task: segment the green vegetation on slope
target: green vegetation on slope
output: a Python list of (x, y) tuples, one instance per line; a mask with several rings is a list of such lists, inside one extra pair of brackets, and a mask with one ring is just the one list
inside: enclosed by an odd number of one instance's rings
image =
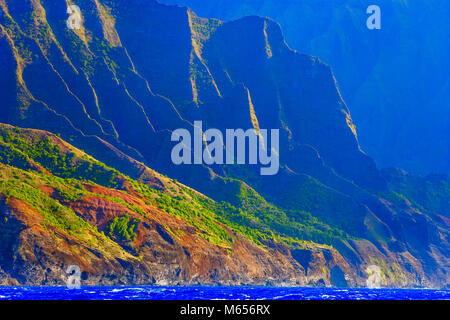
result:
[(0, 162), (8, 165), (12, 165), (24, 169), (29, 169), (28, 164), (30, 160), (38, 164), (56, 176), (64, 178), (71, 178), (81, 180), (87, 180), (108, 187), (116, 187), (117, 183), (116, 178), (118, 173), (114, 169), (108, 168), (103, 164), (85, 155), (81, 159), (72, 151), (64, 153), (59, 146), (51, 142), (49, 137), (42, 139), (35, 139), (26, 135), (17, 128), (13, 130), (0, 130)]
[[(282, 242), (290, 246), (303, 247), (310, 242), (314, 242), (331, 245), (334, 241), (346, 236), (342, 231), (325, 225), (306, 212), (298, 211), (287, 214), (276, 207), (268, 203), (252, 189), (241, 184), (238, 196), (240, 205), (232, 205), (226, 202), (216, 202), (174, 181), (171, 182), (172, 190), (178, 189), (177, 193), (157, 190), (130, 178), (99, 162), (80, 151), (64, 143), (57, 137), (45, 134), (38, 135), (30, 131), (9, 127), (0, 127), (0, 163), (7, 165), (0, 170), (0, 194), (5, 195), (6, 199), (12, 197), (22, 200), (43, 214), (47, 223), (73, 234), (88, 229), (97, 232), (65, 205), (87, 196), (101, 197), (123, 206), (145, 218), (147, 214), (141, 206), (127, 202), (121, 198), (90, 193), (83, 184), (100, 185), (118, 190), (117, 186), (119, 179), (127, 180), (133, 190), (148, 202), (142, 205), (154, 205), (172, 215), (185, 220), (199, 231), (199, 235), (211, 242), (226, 247), (231, 247), (232, 239), (229, 232), (239, 232), (261, 246), (268, 241)], [(110, 221), (105, 233), (116, 242), (134, 241), (139, 220), (124, 216)], [(38, 188), (43, 185), (55, 188), (56, 196), (50, 197)], [(169, 230), (176, 236), (178, 230)], [(119, 190), (126, 195), (127, 191)], [(40, 166), (46, 170), (39, 170)]]
[(107, 233), (113, 240), (121, 242), (133, 241), (136, 240), (137, 234), (137, 230), (140, 222), (139, 219), (130, 219), (130, 215), (126, 215), (114, 218), (106, 228)]
[(409, 201), (417, 209), (423, 212), (429, 211), (449, 217), (450, 215), (450, 177), (446, 175), (429, 175), (425, 177), (419, 177), (413, 176), (401, 170), (395, 169), (383, 169), (383, 174), (389, 183), (390, 189), (394, 191), (391, 192), (390, 199), (395, 203), (401, 201)]

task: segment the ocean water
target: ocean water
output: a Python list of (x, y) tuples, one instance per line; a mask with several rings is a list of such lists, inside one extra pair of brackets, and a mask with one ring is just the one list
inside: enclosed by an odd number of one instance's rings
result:
[(137, 286), (135, 287), (82, 287), (78, 289), (69, 289), (65, 287), (0, 287), (0, 300), (450, 300), (450, 290), (406, 289), (377, 289), (355, 288), (350, 289), (344, 288), (307, 288), (251, 287), (165, 287)]

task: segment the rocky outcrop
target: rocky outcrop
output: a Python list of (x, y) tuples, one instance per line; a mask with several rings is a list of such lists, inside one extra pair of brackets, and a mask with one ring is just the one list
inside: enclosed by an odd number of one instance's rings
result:
[[(113, 244), (111, 240), (101, 239), (104, 243), (100, 248), (86, 246), (87, 244), (59, 229), (41, 225), (42, 217), (39, 213), (18, 199), (10, 198), (7, 205), (2, 199), (1, 218), (9, 221), (2, 225), (2, 231), (8, 230), (11, 241), (8, 247), (2, 246), (1, 266), (7, 271), (2, 273), (2, 284), (19, 283), (25, 285), (64, 285), (68, 277), (65, 270), (71, 265), (78, 265), (82, 271), (82, 281), (84, 285), (96, 285), (145, 284), (149, 285), (178, 284), (232, 284), (236, 285), (253, 284), (284, 283), (292, 285), (305, 283), (301, 268), (290, 262), (288, 258), (275, 251), (268, 252), (259, 248), (244, 238), (236, 236), (230, 254), (226, 249), (212, 245), (198, 235), (197, 230), (163, 212), (154, 210), (156, 218), (142, 219), (134, 246), (140, 257), (135, 256), (124, 248)], [(104, 224), (116, 217), (132, 213), (124, 207), (108, 201), (90, 198), (71, 205), (76, 212), (101, 230), (105, 228)], [(177, 238), (167, 232), (162, 224), (184, 233), (183, 237)], [(146, 208), (149, 215), (151, 209)]]

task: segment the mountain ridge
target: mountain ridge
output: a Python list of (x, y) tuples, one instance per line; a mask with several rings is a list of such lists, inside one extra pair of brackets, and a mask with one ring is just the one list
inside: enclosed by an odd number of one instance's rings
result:
[[(360, 150), (348, 108), (343, 101), (330, 68), (315, 58), (292, 51), (286, 45), (279, 26), (270, 19), (251, 17), (227, 23), (200, 18), (188, 9), (160, 5), (155, 2), (80, 0), (84, 20), (82, 29), (74, 32), (66, 28), (66, 1), (38, 1), (18, 0), (13, 3), (0, 0), (0, 49), (2, 53), (0, 83), (8, 84), (1, 93), (0, 121), (20, 127), (48, 130), (113, 168), (147, 184), (153, 189), (165, 190), (163, 178), (148, 167), (176, 179), (219, 203), (224, 200), (229, 205), (214, 207), (244, 232), (253, 224), (262, 230), (276, 232), (287, 244), (290, 237), (327, 240), (327, 233), (340, 231), (329, 240), (351, 268), (346, 270), (353, 275), (353, 284), (363, 285), (364, 268), (374, 259), (392, 274), (398, 265), (410, 286), (439, 286), (448, 282), (448, 229), (439, 214), (443, 206), (430, 208), (436, 198), (425, 201), (420, 209), (403, 199), (396, 181), (387, 173), (382, 174), (371, 159)], [(280, 173), (273, 177), (259, 177), (252, 166), (176, 166), (170, 163), (170, 132), (177, 128), (190, 128), (194, 120), (203, 120), (206, 128), (253, 128), (257, 122), (260, 128), (279, 128), (282, 152)], [(444, 185), (436, 185), (437, 192), (442, 195), (444, 205), (448, 195)], [(393, 275), (390, 284), (403, 285)], [(346, 241), (344, 233), (359, 240)], [(323, 283), (330, 284), (329, 279), (322, 275)], [(301, 254), (291, 254), (304, 262)]]
[(370, 30), (365, 26), (369, 15), (365, 10), (374, 3), (368, 0), (322, 1), (307, 2), (287, 1), (281, 3), (272, 0), (250, 1), (233, 1), (215, 0), (206, 2), (199, 0), (160, 0), (165, 4), (189, 6), (200, 15), (229, 21), (250, 15), (267, 16), (279, 22), (291, 46), (301, 52), (319, 57), (332, 67), (346, 101), (351, 107), (353, 120), (357, 127), (361, 145), (380, 167), (399, 167), (417, 175), (426, 175), (430, 173), (449, 173), (448, 125), (450, 120), (447, 105), (450, 98), (448, 92), (448, 49), (447, 40), (450, 29), (444, 21), (450, 7), (445, 0), (424, 1), (380, 0), (376, 3), (381, 10), (381, 30)]
[[(88, 283), (106, 284), (270, 284), (300, 285), (319, 280), (323, 267), (333, 266), (335, 270), (349, 267), (337, 252), (329, 246), (306, 242), (293, 251), (305, 250), (318, 261), (319, 266), (309, 266), (309, 280), (305, 277), (303, 269), (290, 254), (288, 247), (267, 238), (265, 245), (256, 245), (237, 230), (225, 229), (233, 241), (215, 242), (210, 239), (199, 241), (208, 228), (201, 227), (193, 220), (184, 222), (174, 211), (181, 206), (181, 202), (173, 203), (168, 207), (164, 205), (164, 195), (155, 190), (157, 198), (150, 202), (148, 190), (118, 173), (111, 178), (103, 179), (102, 171), (115, 172), (51, 134), (43, 131), (24, 129), (0, 124), (0, 141), (4, 144), (20, 147), (26, 153), (34, 156), (33, 164), (42, 163), (39, 168), (26, 171), (20, 170), (29, 166), (12, 158), (13, 153), (0, 149), (0, 175), (1, 227), (4, 244), (1, 251), (0, 262), (3, 272), (9, 272), (8, 277), (2, 277), (2, 282), (17, 284), (62, 284), (64, 279), (64, 265), (72, 263), (80, 266)], [(60, 172), (61, 164), (54, 166), (47, 156), (40, 156), (49, 147), (58, 163), (71, 153), (72, 167), (79, 168), (79, 162), (97, 163), (101, 171), (88, 180), (76, 180), (78, 169)], [(134, 240), (120, 240), (111, 234), (112, 222), (120, 223), (122, 217), (140, 219)], [(165, 183), (167, 195), (181, 199), (188, 197), (189, 203), (196, 203), (206, 197), (169, 179), (159, 176)], [(67, 216), (62, 219), (46, 208), (47, 202), (65, 212)], [(332, 255), (326, 261), (320, 261), (321, 249)], [(185, 252), (171, 253), (168, 247), (174, 246)], [(51, 245), (56, 241), (63, 244), (60, 250)], [(206, 252), (198, 253), (199, 245)], [(16, 163), (20, 167), (10, 166), (9, 163)], [(241, 270), (234, 270), (236, 262)], [(65, 149), (57, 148), (62, 142)], [(149, 254), (160, 258), (155, 261)], [(224, 225), (216, 221), (217, 226)], [(39, 149), (41, 153), (32, 152)], [(172, 259), (179, 262), (168, 262)], [(34, 197), (36, 191), (39, 197)], [(217, 259), (223, 262), (217, 264)]]

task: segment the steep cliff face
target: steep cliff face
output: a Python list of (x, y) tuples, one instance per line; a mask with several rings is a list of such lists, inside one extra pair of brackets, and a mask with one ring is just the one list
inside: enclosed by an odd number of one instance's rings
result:
[[(232, 271), (212, 271), (227, 259), (224, 250), (201, 243), (195, 251), (205, 246), (208, 259), (198, 281), (209, 283), (262, 283), (264, 278), (312, 284), (321, 279), (328, 285), (345, 273), (351, 285), (364, 285), (366, 266), (377, 263), (384, 268), (388, 285), (440, 286), (448, 282), (448, 228), (438, 207), (428, 204), (418, 207), (402, 197), (386, 175), (381, 174), (372, 160), (360, 150), (348, 108), (343, 101), (330, 68), (317, 59), (291, 50), (285, 42), (279, 26), (270, 19), (250, 17), (227, 23), (212, 19), (199, 18), (189, 9), (161, 5), (153, 1), (77, 0), (83, 14), (82, 29), (74, 31), (67, 29), (66, 1), (0, 0), (0, 83), (5, 85), (0, 90), (0, 121), (19, 126), (51, 131), (104, 163), (155, 190), (166, 190), (162, 178), (147, 166), (196, 189), (215, 201), (228, 203), (208, 209), (218, 216), (255, 243), (242, 242), (235, 250), (249, 256), (235, 256), (228, 266)], [(194, 120), (202, 120), (204, 129), (253, 128), (280, 129), (280, 173), (274, 176), (261, 177), (254, 166), (177, 166), (172, 164), (170, 132), (179, 128), (191, 129)], [(200, 267), (183, 256), (182, 248), (190, 239), (165, 241), (155, 221), (147, 221), (148, 229), (138, 229), (150, 237), (149, 244), (137, 247), (123, 242), (121, 249), (130, 254), (141, 251), (143, 260), (135, 265), (145, 274), (150, 262), (162, 255), (168, 259), (159, 260), (156, 270), (163, 270), (165, 265), (175, 265), (168, 274), (155, 277), (163, 281), (189, 283)], [(114, 191), (95, 189), (80, 202), (63, 204), (76, 212), (83, 221), (102, 230), (113, 220), (123, 224), (125, 212), (133, 220), (136, 216), (98, 198), (98, 193)], [(64, 176), (68, 164), (64, 161), (56, 166), (45, 169), (62, 178), (86, 179), (109, 188), (122, 188), (125, 181), (109, 173), (100, 180), (91, 170), (76, 172), (77, 176)], [(194, 223), (195, 230), (209, 230), (214, 233), (212, 225)], [(42, 158), (20, 169), (31, 170), (42, 165)], [(222, 242), (223, 231), (216, 236), (205, 236), (212, 243)], [(448, 198), (448, 191), (439, 184), (438, 191), (444, 200)], [(126, 278), (128, 282), (144, 283), (150, 278)], [(313, 241), (315, 245), (304, 253), (303, 241)], [(247, 270), (243, 279), (232, 279), (232, 274)], [(258, 244), (271, 254), (262, 260)], [(6, 144), (4, 154), (17, 153)], [(154, 253), (153, 243), (161, 246), (161, 253)], [(98, 272), (112, 268), (99, 263)], [(309, 278), (301, 281), (302, 268)], [(266, 268), (263, 261), (277, 261)], [(137, 189), (124, 189), (133, 196)], [(325, 250), (317, 243), (335, 248)], [(254, 272), (245, 267), (255, 263)], [(5, 206), (3, 212), (17, 212)], [(19, 264), (17, 270), (26, 269), (25, 264)], [(19, 163), (3, 161), (16, 167)], [(123, 265), (120, 272), (129, 272)], [(23, 155), (13, 161), (23, 161)]]
[[(381, 167), (396, 166), (417, 174), (450, 173), (450, 160), (448, 130), (450, 119), (448, 104), (450, 97), (449, 83), (448, 40), (450, 32), (446, 17), (450, 11), (449, 1), (443, 0), (422, 1), (406, 0), (357, 0), (338, 1), (328, 0), (306, 1), (282, 1), (270, 0), (252, 1), (230, 0), (159, 0), (163, 3), (188, 6), (201, 16), (212, 17), (227, 21), (250, 15), (268, 16), (280, 23), (291, 47), (305, 53), (319, 57), (332, 67), (345, 100), (351, 108), (352, 117), (358, 129), (358, 138), (363, 148)], [(381, 30), (369, 30), (366, 26), (366, 9), (374, 3), (381, 8)]]
[[(96, 1), (82, 1), (78, 4), (85, 9), (83, 28), (75, 33), (65, 27), (65, 1), (18, 2), (3, 4), (2, 40), (6, 71), (1, 78), (10, 85), (16, 83), (12, 90), (2, 91), (4, 101), (18, 101), (6, 104), (5, 118), (22, 125), (35, 126), (70, 135), (74, 129), (87, 134), (99, 135), (118, 146), (122, 143), (133, 148), (150, 164), (166, 172), (173, 170), (168, 163), (165, 131), (190, 126), (184, 121), (205, 120), (205, 127), (226, 128), (253, 128), (252, 118), (258, 122), (261, 128), (283, 128), (285, 135), (281, 144), (286, 152), (299, 145), (310, 145), (339, 173), (363, 186), (381, 187), (383, 183), (372, 161), (359, 150), (348, 110), (340, 96), (329, 68), (316, 59), (291, 51), (284, 42), (279, 26), (272, 21), (260, 18), (249, 18), (224, 25), (220, 22), (197, 18), (194, 13), (185, 8), (166, 7), (150, 1), (143, 3), (105, 2), (111, 9)], [(68, 128), (64, 121), (69, 121), (74, 128)]]

